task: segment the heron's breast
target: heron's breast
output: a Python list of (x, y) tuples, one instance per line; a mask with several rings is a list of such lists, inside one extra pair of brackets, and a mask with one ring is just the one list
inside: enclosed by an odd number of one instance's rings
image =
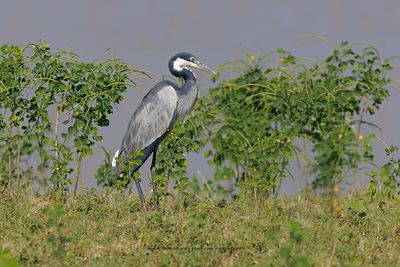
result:
[(190, 114), (194, 107), (195, 103), (197, 99), (198, 91), (196, 86), (193, 86), (191, 89), (184, 93), (179, 95), (178, 100), (178, 107), (177, 105), (178, 110), (178, 114), (180, 119), (185, 120)]

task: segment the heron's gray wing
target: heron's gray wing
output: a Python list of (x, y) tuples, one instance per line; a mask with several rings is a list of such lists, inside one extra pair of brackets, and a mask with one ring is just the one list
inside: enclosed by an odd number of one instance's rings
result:
[[(121, 150), (121, 155), (128, 156), (133, 154), (137, 150), (142, 150), (151, 145), (166, 133), (172, 125), (171, 125), (175, 120), (175, 113), (178, 97), (174, 88), (168, 84), (163, 86), (160, 84), (151, 90), (144, 98), (134, 113), (131, 119), (126, 132), (122, 141)], [(144, 160), (150, 155), (144, 155)], [(148, 150), (148, 154), (152, 153)]]

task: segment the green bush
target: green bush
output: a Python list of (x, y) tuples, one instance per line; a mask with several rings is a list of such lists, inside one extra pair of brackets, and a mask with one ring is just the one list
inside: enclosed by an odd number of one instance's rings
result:
[[(387, 74), (392, 68), (388, 59), (381, 59), (375, 48), (343, 42), (325, 59), (311, 63), (301, 59), (282, 49), (257, 56), (247, 52), (247, 61), (230, 62), (222, 65), (214, 79), (217, 85), (200, 98), (192, 115), (186, 122), (179, 122), (167, 140), (161, 145), (156, 166), (156, 174), (152, 179), (156, 197), (167, 194), (166, 190), (169, 180), (174, 180), (177, 191), (186, 193), (190, 187), (196, 194), (231, 196), (236, 193), (268, 196), (277, 192), (283, 179), (290, 174), (287, 170), (289, 162), (294, 159), (302, 159), (307, 152), (298, 146), (302, 141), (312, 144), (312, 174), (316, 177), (313, 188), (329, 192), (341, 183), (349, 172), (356, 172), (362, 165), (373, 160), (374, 156), (371, 145), (374, 135), (364, 136), (361, 131), (366, 127), (378, 127), (367, 121), (367, 117), (374, 114), (389, 94), (388, 86), (391, 81)], [(95, 62), (81, 62), (73, 52), (52, 49), (46, 44), (39, 43), (23, 47), (8, 45), (0, 46), (0, 157), (0, 185), (2, 189), (39, 183), (45, 189), (49, 179), (54, 189), (65, 191), (71, 189), (76, 193), (79, 183), (82, 159), (90, 155), (96, 142), (102, 141), (97, 128), (109, 125), (108, 117), (113, 111), (113, 105), (121, 101), (128, 86), (135, 86), (133, 73), (141, 75), (147, 74), (131, 68), (125, 63), (113, 58)], [(188, 163), (185, 155), (189, 152), (204, 152), (210, 164), (215, 170), (215, 177), (207, 181), (202, 177), (189, 177), (186, 170)], [(131, 178), (127, 176), (115, 181), (107, 150), (105, 162), (95, 175), (100, 186), (123, 188)], [(379, 171), (380, 177), (386, 187), (391, 187), (391, 195), (398, 189), (398, 164), (393, 160)], [(378, 172), (372, 172), (372, 183), (377, 184)], [(380, 190), (372, 184), (370, 188), (371, 195)], [(395, 151), (391, 149), (388, 153), (393, 155)], [(140, 179), (137, 173), (134, 179)]]
[[(180, 181), (185, 172), (183, 152), (206, 150), (205, 155), (215, 170), (214, 191), (232, 193), (238, 186), (242, 193), (247, 192), (254, 194), (268, 195), (277, 191), (282, 181), (288, 174), (286, 170), (290, 160), (301, 156), (301, 150), (296, 144), (303, 140), (311, 142), (313, 155), (312, 170), (316, 177), (312, 187), (316, 189), (330, 190), (343, 181), (346, 173), (356, 170), (364, 163), (372, 161), (374, 157), (371, 145), (374, 135), (364, 137), (361, 132), (363, 126), (376, 127), (366, 120), (367, 115), (373, 115), (389, 94), (387, 87), (391, 81), (388, 76), (388, 72), (392, 67), (387, 59), (381, 59), (377, 50), (371, 47), (363, 47), (356, 49), (355, 45), (343, 42), (326, 58), (313, 64), (308, 64), (283, 49), (257, 57), (247, 52), (248, 62), (240, 61), (226, 64), (221, 67), (217, 76), (218, 86), (210, 89), (208, 94), (200, 99), (193, 114), (186, 124), (175, 129), (174, 136), (181, 136), (178, 140), (170, 137), (162, 147), (159, 157), (169, 159), (158, 164), (158, 168), (163, 172), (167, 171)], [(223, 71), (231, 73), (231, 78), (227, 79), (220, 78)], [(213, 146), (210, 150), (205, 145), (209, 143)], [(193, 138), (200, 141), (192, 143)]]
[[(98, 134), (98, 128), (109, 125), (108, 117), (113, 111), (113, 104), (120, 103), (129, 85), (135, 87), (133, 73), (145, 74), (133, 69), (126, 64), (114, 58), (91, 62), (81, 62), (77, 56), (71, 52), (49, 48), (48, 44), (38, 43), (22, 47), (4, 44), (0, 48), (0, 157), (3, 159), (0, 164), (0, 182), (2, 186), (16, 187), (36, 181), (45, 187), (47, 183), (48, 177), (55, 189), (67, 190), (72, 182), (71, 175), (74, 170), (72, 163), (76, 165), (74, 191), (76, 192), (80, 176), (81, 160), (92, 153), (93, 146), (97, 142), (102, 141), (102, 136)], [(39, 162), (32, 160), (38, 158)]]

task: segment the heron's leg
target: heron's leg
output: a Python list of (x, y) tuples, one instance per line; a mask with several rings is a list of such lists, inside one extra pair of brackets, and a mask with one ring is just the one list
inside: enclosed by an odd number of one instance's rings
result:
[[(157, 151), (158, 146), (156, 146), (153, 151), (153, 156), (151, 165), (150, 169), (151, 173), (151, 180), (155, 175), (155, 167)], [(157, 182), (154, 182), (153, 180), (153, 187), (154, 205), (157, 209), (159, 200), (158, 198), (159, 196), (158, 197), (159, 192), (157, 192)]]
[(155, 174), (155, 168), (156, 158), (157, 150), (158, 146), (156, 146), (153, 151), (153, 156), (151, 166), (150, 168), (151, 172), (151, 176), (154, 176)]
[(138, 192), (141, 202), (142, 207), (145, 207), (145, 201), (144, 196), (140, 183), (137, 179), (134, 179)]
[(143, 208), (145, 205), (145, 201), (143, 192), (139, 181), (135, 179), (135, 182), (138, 192), (141, 202)]

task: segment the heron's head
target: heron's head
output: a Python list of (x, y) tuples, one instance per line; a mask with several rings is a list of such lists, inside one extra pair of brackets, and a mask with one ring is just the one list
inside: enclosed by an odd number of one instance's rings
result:
[(198, 69), (207, 72), (211, 74), (215, 74), (215, 72), (210, 68), (204, 64), (202, 63), (193, 55), (192, 54), (183, 52), (176, 55), (171, 58), (169, 62), (169, 68), (172, 74), (176, 76), (182, 76), (180, 75), (185, 69), (189, 70)]

